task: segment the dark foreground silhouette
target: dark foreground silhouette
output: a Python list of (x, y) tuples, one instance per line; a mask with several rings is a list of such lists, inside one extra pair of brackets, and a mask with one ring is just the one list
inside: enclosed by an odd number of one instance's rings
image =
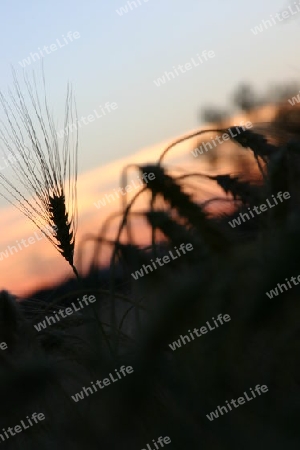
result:
[[(0, 412), (1, 416), (0, 443), (3, 448), (39, 450), (157, 449), (162, 447), (163, 438), (170, 437), (164, 445), (168, 448), (181, 449), (298, 449), (300, 444), (299, 420), (300, 402), (298, 353), (300, 349), (300, 328), (299, 286), (290, 279), (300, 275), (300, 142), (295, 136), (280, 146), (272, 145), (253, 130), (240, 134), (237, 142), (245, 152), (251, 152), (260, 169), (241, 177), (220, 175), (209, 181), (219, 185), (227, 195), (227, 201), (218, 201), (217, 216), (208, 212), (212, 202), (198, 204), (184, 190), (189, 178), (174, 179), (162, 165), (142, 166), (141, 171), (155, 172), (156, 178), (146, 186), (152, 195), (152, 204), (143, 216), (153, 231), (152, 245), (147, 249), (115, 242), (115, 256), (110, 268), (102, 272), (93, 265), (88, 276), (80, 280), (70, 280), (62, 286), (38, 293), (19, 303), (6, 291), (0, 295), (0, 341), (7, 344), (7, 350), (0, 350)], [(44, 413), (45, 419), (13, 435), (9, 430), (34, 414)], [(182, 243), (191, 245), (192, 249), (179, 257), (177, 251)], [(124, 220), (124, 227), (133, 238), (135, 231)], [(271, 198), (279, 201), (271, 208), (265, 201)], [(281, 202), (279, 193), (289, 193), (289, 198)], [(228, 222), (239, 218), (241, 222), (234, 227)], [(268, 206), (253, 213), (262, 203)], [(175, 258), (162, 259), (171, 252)], [(228, 209), (228, 201), (233, 209), (231, 214)], [(97, 300), (88, 302), (91, 295)]]

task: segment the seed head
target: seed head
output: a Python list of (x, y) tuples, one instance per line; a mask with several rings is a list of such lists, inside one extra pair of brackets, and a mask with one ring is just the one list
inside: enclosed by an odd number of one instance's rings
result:
[[(69, 263), (73, 268), (73, 257), (77, 224), (77, 173), (78, 133), (64, 133), (63, 139), (59, 141), (56, 127), (47, 102), (44, 72), (42, 72), (43, 90), (42, 95), (39, 95), (35, 74), (30, 77), (27, 72), (23, 74), (24, 87), (22, 87), (13, 69), (14, 90), (9, 89), (7, 97), (0, 91), (0, 102), (4, 115), (4, 119), (0, 121), (0, 141), (3, 145), (6, 153), (10, 155), (20, 154), (11, 166), (13, 176), (9, 177), (0, 172), (0, 185), (5, 191), (1, 190), (1, 195), (14, 205), (36, 225)], [(77, 120), (76, 107), (71, 87), (68, 84), (65, 108), (65, 126), (71, 121)]]

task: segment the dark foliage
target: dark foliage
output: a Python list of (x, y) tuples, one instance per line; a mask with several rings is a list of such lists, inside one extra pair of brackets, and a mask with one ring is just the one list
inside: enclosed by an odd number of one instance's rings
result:
[[(38, 450), (55, 449), (143, 449), (160, 436), (170, 436), (170, 448), (220, 450), (245, 448), (298, 449), (300, 444), (298, 419), (300, 410), (299, 371), (298, 363), (300, 309), (298, 305), (299, 287), (295, 286), (270, 299), (265, 293), (292, 276), (300, 274), (299, 202), (300, 198), (299, 171), (300, 140), (295, 140), (282, 147), (271, 144), (259, 134), (249, 130), (239, 135), (238, 142), (244, 150), (253, 154), (253, 160), (260, 163), (261, 175), (253, 184), (229, 173), (210, 177), (210, 182), (222, 188), (228, 201), (218, 203), (217, 211), (212, 215), (208, 208), (214, 201), (198, 204), (184, 189), (186, 179), (178, 180), (160, 164), (143, 165), (140, 170), (157, 174), (155, 180), (144, 187), (152, 194), (147, 212), (141, 213), (153, 232), (152, 244), (146, 248), (140, 248), (132, 242), (125, 244), (117, 239), (110, 269), (105, 272), (93, 269), (86, 277), (48, 292), (40, 292), (18, 304), (4, 291), (0, 298), (0, 338), (9, 344), (7, 352), (0, 352), (2, 381), (0, 391), (1, 405), (8, 404), (7, 411), (2, 407), (1, 427), (13, 426), (30, 412), (43, 412), (47, 418), (44, 422), (2, 444), (6, 448)], [(116, 383), (75, 403), (70, 397), (97, 379), (101, 380), (123, 364), (133, 366), (134, 372)], [(97, 302), (39, 332), (33, 326), (61, 307), (66, 307), (85, 294), (96, 296)], [(227, 400), (236, 399), (258, 384), (269, 386), (267, 393), (212, 421), (205, 416)], [(155, 258), (165, 255), (181, 243), (191, 243), (194, 250), (136, 280), (130, 275)], [(173, 351), (168, 345), (190, 330), (201, 327), (220, 314), (230, 314), (231, 321)], [(250, 207), (257, 206), (280, 191), (290, 192), (290, 199), (233, 228), (228, 223)], [(129, 206), (120, 225), (120, 234), (128, 226)], [(232, 212), (224, 207), (229, 202)]]

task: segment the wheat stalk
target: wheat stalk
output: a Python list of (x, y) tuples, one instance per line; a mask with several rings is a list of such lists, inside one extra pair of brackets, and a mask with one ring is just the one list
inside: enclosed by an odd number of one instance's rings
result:
[[(25, 87), (21, 88), (16, 73), (13, 69), (14, 91), (8, 90), (8, 98), (0, 91), (0, 101), (4, 114), (4, 120), (0, 120), (0, 140), (4, 145), (5, 151), (11, 155), (17, 150), (20, 156), (12, 166), (13, 175), (11, 180), (0, 172), (0, 184), (7, 192), (0, 194), (16, 207), (34, 223), (67, 261), (78, 277), (78, 273), (73, 263), (77, 223), (77, 167), (78, 145), (78, 131), (70, 136), (69, 133), (65, 134), (60, 147), (53, 117), (49, 110), (46, 93), (44, 70), (42, 72), (43, 92), (42, 101), (38, 92), (36, 78), (33, 71), (31, 78), (27, 73), (23, 72), (23, 80)], [(65, 107), (65, 125), (77, 119), (75, 102), (71, 86), (68, 83)]]

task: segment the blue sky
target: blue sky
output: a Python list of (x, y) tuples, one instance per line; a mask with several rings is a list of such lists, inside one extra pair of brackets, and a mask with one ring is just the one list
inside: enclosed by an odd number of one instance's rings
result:
[[(128, 3), (124, 0), (53, 0), (49, 2), (34, 0), (2, 0), (0, 38), (2, 43), (0, 63), (0, 89), (4, 91), (11, 82), (10, 64), (21, 70), (19, 62), (43, 46), (52, 44), (70, 31), (79, 32), (80, 38), (43, 57), (50, 103), (56, 116), (61, 119), (63, 114), (66, 83), (70, 79), (75, 89), (79, 117), (89, 115), (107, 102), (117, 102), (118, 109), (80, 129), (81, 152), (79, 159), (80, 170), (85, 171), (115, 159), (135, 152), (139, 149), (181, 134), (199, 125), (197, 114), (201, 107), (211, 104), (226, 107), (229, 95), (241, 81), (250, 81), (261, 93), (271, 83), (298, 79), (300, 68), (297, 47), (300, 19), (281, 23), (256, 36), (249, 30), (286, 6), (284, 0), (257, 0), (250, 2), (231, 0), (211, 0), (206, 2), (197, 0), (139, 0), (141, 5), (121, 16), (115, 11)], [(214, 50), (215, 57), (157, 88), (153, 81), (175, 66), (186, 63), (204, 50)], [(32, 62), (26, 70), (39, 70), (39, 62)]]

